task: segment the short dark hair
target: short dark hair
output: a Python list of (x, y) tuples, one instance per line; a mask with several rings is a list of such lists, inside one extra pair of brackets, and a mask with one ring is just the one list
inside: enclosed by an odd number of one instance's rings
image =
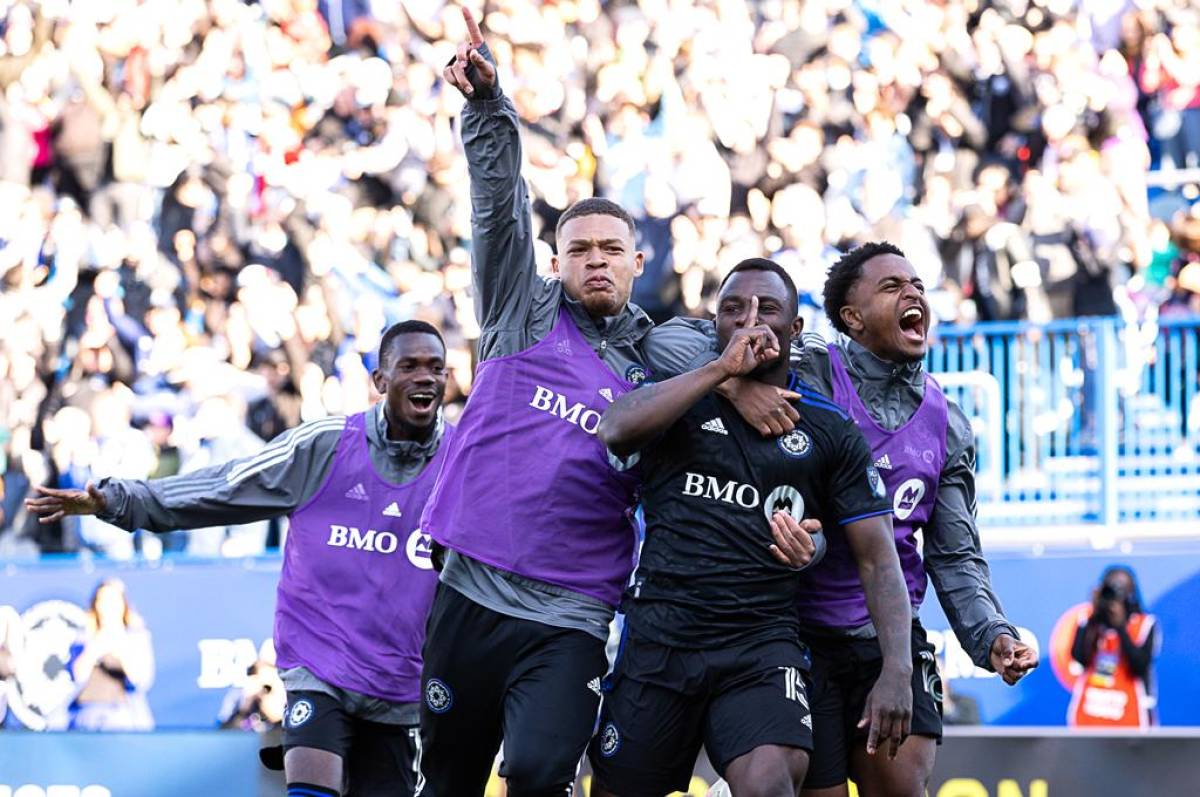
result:
[(840, 315), (841, 309), (846, 305), (848, 296), (855, 283), (860, 279), (864, 263), (877, 256), (888, 254), (904, 258), (904, 253), (896, 246), (885, 241), (865, 243), (844, 253), (828, 271), (824, 289), (824, 305), (826, 314), (833, 325), (839, 332), (848, 333), (848, 329)]
[(793, 280), (784, 268), (776, 262), (769, 259), (756, 257), (743, 260), (734, 266), (723, 278), (718, 289), (718, 294), (734, 274), (751, 271), (772, 272), (779, 276), (787, 289), (791, 302), (790, 311), (794, 317), (798, 312), (799, 297), (797, 289)]
[(390, 350), (395, 340), (402, 335), (409, 334), (429, 334), (436, 337), (445, 349), (445, 342), (437, 328), (427, 322), (415, 319), (411, 319), (391, 325), (384, 333), (380, 342), (377, 357), (380, 368), (385, 363), (385, 356)]
[(631, 235), (635, 235), (636, 228), (634, 220), (630, 214), (618, 204), (608, 199), (597, 197), (592, 197), (577, 201), (561, 214), (556, 225), (555, 234), (556, 240), (561, 234), (563, 228), (568, 221), (577, 218), (590, 215), (605, 215), (615, 217), (625, 222), (629, 229)]

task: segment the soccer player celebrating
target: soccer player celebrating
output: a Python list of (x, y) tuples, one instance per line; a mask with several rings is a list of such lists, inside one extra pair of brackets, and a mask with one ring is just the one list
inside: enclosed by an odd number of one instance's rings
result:
[[(639, 458), (647, 530), (639, 567), (625, 598), (626, 634), (591, 750), (596, 794), (629, 797), (685, 790), (701, 743), (735, 794), (794, 796), (803, 780), (813, 742), (805, 681), (809, 658), (798, 638), (800, 577), (787, 562), (808, 559), (816, 547), (807, 532), (837, 528), (851, 548), (885, 652), (881, 676), (865, 698), (869, 750), (884, 742), (893, 755), (907, 733), (911, 704), (910, 616), (890, 524), (891, 509), (863, 436), (846, 413), (799, 382), (780, 353), (801, 330), (794, 285), (784, 270), (772, 261), (752, 258), (735, 266), (719, 290), (716, 325), (722, 356), (704, 367), (621, 397), (604, 415), (599, 435), (615, 456)], [(762, 437), (714, 389), (739, 374), (797, 393), (803, 408), (796, 430), (775, 440)], [(785, 556), (798, 543), (808, 556)]]
[(633, 280), (642, 271), (643, 255), (635, 249), (633, 220), (620, 206), (602, 199), (584, 199), (564, 211), (556, 228), (555, 280), (536, 274), (529, 198), (519, 171), (522, 158), (516, 110), (497, 85), (495, 64), (476, 21), (463, 9), (471, 40), (462, 44), (443, 76), (468, 98), (460, 122), (471, 182), (473, 273), (477, 312), (481, 325), (480, 360), (471, 395), (421, 524), (447, 552), (425, 647), (422, 730), (425, 742), (423, 771), (435, 797), (482, 794), (503, 737), (504, 757), (500, 771), (512, 796), (563, 794), (570, 788), (596, 718), (609, 624), (634, 560), (637, 478), (614, 467), (595, 435), (604, 408), (645, 376), (638, 346), (653, 322), (629, 300)]
[[(283, 732), (283, 762), (290, 796), (309, 797), (340, 795), (347, 783), (354, 794), (414, 794), (418, 788), (420, 752), (419, 711), (421, 652), (427, 615), (436, 587), (428, 537), (417, 524), (452, 433), (439, 414), (446, 381), (444, 342), (434, 326), (411, 320), (389, 327), (380, 343), (379, 366), (371, 378), (384, 399), (365, 413), (310, 422), (282, 434), (257, 455), (175, 477), (146, 481), (106, 479), (83, 490), (39, 489), (43, 496), (26, 502), (47, 523), (68, 515), (93, 514), (122, 528), (161, 531), (240, 523), (287, 515), (290, 521), (275, 615), (274, 642), (288, 703)], [(273, 752), (263, 753), (270, 767)]]
[[(1038, 665), (1038, 656), (1005, 618), (993, 590), (974, 521), (975, 493), (973, 432), (965, 416), (923, 369), (930, 313), (922, 282), (899, 248), (887, 243), (868, 243), (845, 254), (830, 270), (825, 289), (825, 313), (846, 339), (830, 346), (814, 334), (792, 353), (801, 379), (849, 410), (865, 435), (892, 502), (896, 543), (912, 604), (913, 696), (912, 733), (893, 762), (868, 755), (856, 723), (861, 713), (861, 701), (880, 668), (880, 648), (847, 547), (831, 532), (825, 563), (806, 574), (799, 604), (805, 637), (813, 651), (815, 753), (809, 771), (805, 794), (835, 797), (845, 794), (848, 774), (867, 797), (924, 795), (941, 735), (941, 686), (932, 649), (916, 616), (930, 577), (956, 637), (977, 665), (998, 672), (1010, 686)], [(704, 323), (680, 319), (658, 328), (645, 346), (664, 370), (688, 367), (713, 357), (710, 342), (701, 342), (695, 330), (705, 331)], [(726, 388), (757, 428), (790, 422), (779, 409), (779, 396), (750, 380), (730, 380)], [(917, 531), (922, 530), (923, 550), (918, 549)]]

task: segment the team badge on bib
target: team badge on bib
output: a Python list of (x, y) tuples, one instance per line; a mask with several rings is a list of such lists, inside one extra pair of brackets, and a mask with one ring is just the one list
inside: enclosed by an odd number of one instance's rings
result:
[(288, 727), (295, 728), (301, 726), (313, 716), (314, 712), (314, 707), (311, 701), (303, 699), (293, 704), (288, 714)]
[(425, 689), (425, 701), (430, 710), (438, 714), (447, 712), (452, 705), (453, 699), (452, 692), (446, 684), (438, 679), (430, 679), (427, 683)]
[(796, 458), (803, 458), (809, 455), (812, 449), (812, 441), (808, 434), (801, 430), (797, 429), (789, 433), (778, 438), (778, 444), (781, 450), (789, 456)]
[(640, 365), (635, 364), (630, 366), (625, 373), (625, 380), (636, 385), (645, 381), (647, 377), (647, 371)]
[(620, 744), (620, 738), (618, 730), (613, 722), (608, 722), (604, 727), (601, 734), (600, 743), (600, 751), (602, 756), (607, 757), (611, 757), (619, 750)]

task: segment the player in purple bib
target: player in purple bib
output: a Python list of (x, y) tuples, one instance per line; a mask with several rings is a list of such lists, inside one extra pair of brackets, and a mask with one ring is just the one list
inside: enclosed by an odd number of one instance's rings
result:
[(473, 287), (481, 331), (478, 367), (471, 394), (421, 524), (446, 551), (439, 589), (431, 612), (424, 658), (422, 726), (426, 793), (439, 797), (475, 797), (482, 794), (503, 739), (502, 774), (512, 797), (568, 794), (594, 724), (605, 670), (608, 626), (634, 561), (636, 479), (611, 461), (595, 434), (605, 408), (646, 376), (639, 347), (652, 322), (629, 301), (633, 281), (643, 268), (632, 219), (616, 203), (587, 198), (569, 207), (557, 221), (553, 280), (537, 274), (528, 193), (519, 171), (522, 160), (518, 117), (512, 102), (498, 90), (493, 59), (472, 16), (464, 12), (471, 38), (462, 44), (443, 76), (468, 98), (462, 113), (462, 134), (471, 178)]
[(286, 770), (289, 796), (327, 797), (348, 791), (357, 795), (413, 795), (419, 788), (419, 715), (421, 656), (426, 620), (438, 580), (431, 561), (431, 542), (418, 523), (454, 431), (441, 421), (440, 409), (446, 381), (445, 346), (437, 330), (424, 322), (410, 321), (393, 326), (383, 336), (373, 382), (385, 399), (363, 414), (312, 421), (283, 434), (255, 456), (175, 477), (149, 481), (107, 479), (85, 490), (45, 490), (28, 505), (48, 523), (66, 514), (91, 514), (123, 528), (166, 531), (289, 516), (290, 522), (276, 604), (274, 643), (288, 701), (282, 748), (264, 750), (264, 764)]
[(916, 269), (896, 247), (886, 243), (864, 245), (844, 255), (830, 270), (825, 291), (826, 314), (846, 339), (837, 345), (811, 344), (802, 348), (797, 369), (850, 413), (865, 436), (893, 506), (895, 540), (913, 611), (913, 732), (894, 761), (866, 754), (858, 727), (862, 697), (877, 675), (879, 651), (859, 580), (846, 545), (833, 533), (823, 565), (803, 574), (805, 586), (798, 605), (805, 640), (813, 651), (815, 751), (805, 784), (808, 797), (842, 797), (848, 775), (866, 797), (918, 797), (925, 794), (942, 731), (941, 712), (942, 689), (931, 644), (916, 617), (932, 573), (942, 603), (957, 635), (979, 664), (990, 666), (1011, 684), (1038, 665), (1037, 655), (1008, 623), (991, 588), (973, 520), (974, 459), (970, 426), (922, 365), (926, 352), (929, 309)]

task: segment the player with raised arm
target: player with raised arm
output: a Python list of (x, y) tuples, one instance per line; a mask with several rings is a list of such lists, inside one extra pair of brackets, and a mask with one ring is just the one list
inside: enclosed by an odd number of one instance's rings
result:
[(446, 381), (445, 347), (438, 330), (422, 321), (407, 321), (388, 328), (380, 342), (379, 365), (371, 377), (383, 400), (364, 413), (309, 422), (280, 435), (258, 454), (179, 476), (147, 481), (105, 479), (83, 491), (39, 488), (42, 496), (26, 502), (47, 523), (68, 515), (92, 514), (123, 528), (158, 532), (247, 522), (286, 515), (290, 520), (275, 614), (274, 643), (288, 704), (284, 721), (282, 762), (277, 747), (263, 751), (266, 765), (285, 769), (289, 795), (296, 797), (335, 797), (348, 788), (356, 795), (413, 795), (418, 789), (420, 753), (419, 714), (421, 654), (426, 620), (437, 584), (430, 557), (430, 540), (417, 524), (454, 429), (442, 422), (440, 410)]
[[(717, 331), (723, 354), (712, 364), (618, 398), (601, 421), (600, 436), (616, 457), (639, 457), (647, 531), (639, 566), (624, 602), (626, 633), (589, 755), (595, 772), (594, 794), (639, 797), (686, 789), (700, 744), (737, 794), (794, 796), (803, 780), (813, 739), (804, 677), (809, 665), (795, 608), (802, 581), (791, 564), (811, 562), (826, 529), (840, 529), (852, 548), (885, 649), (884, 670), (867, 699), (868, 738), (872, 751), (881, 744), (893, 755), (909, 731), (911, 663), (907, 601), (890, 525), (891, 511), (864, 440), (848, 414), (798, 381), (781, 351), (801, 329), (794, 288), (786, 272), (770, 260), (750, 259), (734, 267), (718, 294)], [(796, 430), (778, 439), (763, 438), (715, 390), (724, 380), (741, 375), (793, 391), (802, 407)]]
[(423, 770), (431, 792), (438, 797), (481, 794), (503, 739), (502, 774), (510, 796), (557, 795), (570, 792), (599, 707), (608, 629), (634, 561), (638, 478), (613, 462), (595, 435), (604, 409), (647, 376), (639, 346), (653, 322), (629, 300), (633, 279), (642, 272), (643, 256), (635, 247), (634, 221), (620, 206), (603, 199), (581, 199), (558, 219), (551, 280), (536, 274), (528, 193), (519, 171), (522, 157), (517, 113), (497, 85), (495, 64), (473, 17), (463, 10), (471, 41), (462, 43), (443, 77), (467, 96), (461, 125), (471, 181), (473, 278), (482, 333), (476, 379), (456, 438), (422, 524), (448, 552), (430, 622), (425, 661), (422, 728), (426, 744)]

